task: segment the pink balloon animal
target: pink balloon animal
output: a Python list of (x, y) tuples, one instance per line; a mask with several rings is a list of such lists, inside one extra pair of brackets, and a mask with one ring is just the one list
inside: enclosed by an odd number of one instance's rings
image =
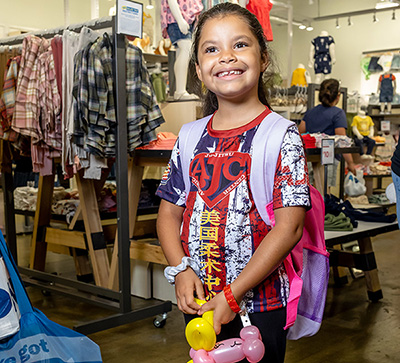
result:
[(265, 352), (265, 348), (260, 335), (258, 328), (252, 325), (242, 328), (240, 334), (240, 338), (235, 338), (227, 339), (221, 342), (217, 342), (213, 350), (207, 351), (203, 349), (195, 350), (192, 348), (190, 351), (190, 355), (194, 363), (233, 363), (238, 362), (245, 358), (251, 363), (258, 363), (263, 357)]

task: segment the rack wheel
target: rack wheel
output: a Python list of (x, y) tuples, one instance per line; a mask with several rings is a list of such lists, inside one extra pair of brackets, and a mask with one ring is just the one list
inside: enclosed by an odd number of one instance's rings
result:
[(158, 315), (153, 321), (153, 325), (157, 328), (161, 328), (165, 326), (167, 317), (167, 313), (163, 313), (162, 315)]

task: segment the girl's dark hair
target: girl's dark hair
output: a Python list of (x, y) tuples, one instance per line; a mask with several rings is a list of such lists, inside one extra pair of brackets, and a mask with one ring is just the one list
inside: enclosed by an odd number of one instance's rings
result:
[(320, 87), (319, 96), (319, 100), (324, 106), (328, 107), (332, 106), (333, 103), (337, 98), (339, 94), (340, 90), (340, 84), (338, 80), (334, 79), (326, 79), (321, 83)]
[(202, 31), (206, 22), (211, 19), (232, 15), (240, 17), (247, 23), (250, 29), (258, 41), (260, 48), (261, 57), (267, 57), (268, 61), (268, 66), (266, 71), (260, 74), (258, 85), (258, 97), (261, 102), (268, 107), (270, 107), (266, 96), (266, 86), (272, 87), (275, 75), (275, 64), (272, 60), (273, 56), (268, 46), (263, 29), (256, 17), (246, 9), (239, 5), (227, 2), (216, 5), (200, 15), (194, 32), (193, 39), (191, 58), (189, 66), (189, 74), (193, 75), (192, 85), (194, 93), (198, 95), (203, 101), (203, 112), (205, 116), (214, 112), (218, 109), (218, 103), (216, 95), (212, 92), (203, 88), (201, 82), (198, 78), (196, 73), (195, 66), (198, 62), (198, 49)]

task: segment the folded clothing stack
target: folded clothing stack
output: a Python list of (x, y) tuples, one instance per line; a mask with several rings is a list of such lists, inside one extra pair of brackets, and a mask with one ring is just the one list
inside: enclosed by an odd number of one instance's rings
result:
[(385, 175), (390, 174), (390, 169), (388, 166), (382, 165), (380, 163), (376, 163), (369, 166), (370, 171), (372, 174), (373, 175)]
[(355, 229), (358, 225), (358, 221), (374, 222), (381, 223), (393, 223), (396, 219), (396, 214), (391, 214), (387, 215), (386, 213), (378, 211), (358, 209), (355, 209), (348, 200), (344, 201), (344, 202), (335, 196), (333, 195), (325, 195), (325, 214), (332, 214), (337, 216), (341, 213), (344, 213), (350, 219), (353, 226)]
[(349, 197), (345, 200), (348, 200), (351, 204), (352, 206), (357, 205), (368, 205), (370, 204), (369, 199), (366, 195), (360, 195), (362, 196), (354, 197)]
[(332, 215), (334, 214), (329, 214), (329, 213), (325, 215), (325, 219), (324, 230), (327, 231), (351, 231), (353, 230), (353, 226), (351, 221), (342, 211), (338, 216)]
[(307, 149), (308, 148), (316, 148), (316, 138), (312, 136), (309, 134), (305, 134), (301, 135), (301, 136), (304, 143), (304, 147)]
[(136, 148), (138, 149), (142, 149), (163, 150), (172, 150), (176, 141), (177, 137), (176, 135), (170, 132), (161, 132), (157, 134), (157, 139), (153, 141), (152, 141), (147, 145)]
[(375, 204), (391, 204), (390, 200), (387, 197), (385, 193), (381, 194), (375, 194), (368, 197), (369, 202)]

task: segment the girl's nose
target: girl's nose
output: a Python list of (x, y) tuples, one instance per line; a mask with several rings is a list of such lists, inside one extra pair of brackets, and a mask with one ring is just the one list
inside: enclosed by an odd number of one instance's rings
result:
[(236, 59), (235, 55), (230, 51), (222, 51), (220, 57), (220, 62), (223, 63), (231, 63), (235, 61)]

